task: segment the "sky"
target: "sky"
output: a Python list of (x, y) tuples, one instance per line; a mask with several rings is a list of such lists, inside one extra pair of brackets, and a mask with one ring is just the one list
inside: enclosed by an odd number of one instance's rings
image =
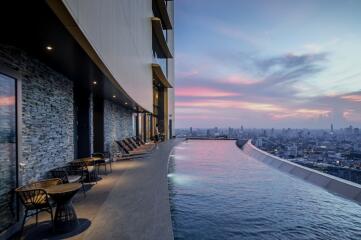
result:
[(216, 127), (229, 127), (262, 128), (330, 128), (331, 122), (336, 129), (351, 125), (361, 127), (361, 0), (304, 0), (300, 1), (286, 0), (176, 0), (175, 5), (175, 16), (176, 122), (176, 128), (193, 127), (201, 128)]

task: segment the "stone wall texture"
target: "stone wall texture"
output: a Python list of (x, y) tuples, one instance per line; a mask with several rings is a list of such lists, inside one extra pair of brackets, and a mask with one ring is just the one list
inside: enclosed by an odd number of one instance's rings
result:
[(126, 109), (117, 103), (108, 100), (104, 100), (104, 151), (108, 151), (112, 154), (118, 151), (117, 146), (115, 142), (116, 140), (120, 140), (124, 138), (132, 136), (133, 130), (132, 111)]
[(63, 165), (74, 158), (74, 137), (73, 123), (74, 119), (73, 84), (70, 80), (34, 58), (15, 48), (0, 45), (0, 65), (6, 66), (18, 72), (22, 87), (22, 114), (21, 118), (22, 122), (21, 131), (22, 135), (22, 139), (19, 145), (22, 155), (19, 171), (20, 181), (23, 184), (45, 177), (50, 169)]

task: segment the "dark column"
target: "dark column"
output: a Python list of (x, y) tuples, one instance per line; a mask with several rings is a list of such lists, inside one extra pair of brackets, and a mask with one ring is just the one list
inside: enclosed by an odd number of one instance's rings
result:
[(137, 113), (135, 118), (136, 124), (136, 137), (139, 137), (139, 113)]
[(104, 101), (102, 98), (94, 96), (93, 99), (93, 129), (94, 143), (93, 141), (94, 152), (104, 152)]
[(90, 92), (86, 90), (76, 86), (74, 88), (74, 108), (75, 114), (74, 131), (75, 137), (74, 141), (75, 147), (75, 158), (79, 158), (86, 157), (90, 155), (91, 148), (90, 143)]
[(147, 139), (148, 130), (147, 127), (147, 115), (148, 114), (144, 113), (143, 120), (143, 139), (146, 143)]

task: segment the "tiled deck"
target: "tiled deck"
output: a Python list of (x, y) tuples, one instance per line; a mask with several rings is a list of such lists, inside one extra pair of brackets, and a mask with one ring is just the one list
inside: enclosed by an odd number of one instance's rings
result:
[(152, 154), (145, 158), (136, 159), (125, 161), (121, 161), (113, 163), (113, 173), (106, 175), (102, 175), (103, 179), (93, 186), (87, 192), (87, 196), (85, 199), (81, 191), (76, 195), (73, 202), (81, 225), (77, 231), (66, 235), (54, 235), (51, 231), (51, 226), (48, 220), (51, 218), (46, 214), (42, 214), (38, 226), (33, 225), (33, 219), (29, 220), (24, 233), (22, 239), (120, 239), (145, 239), (149, 240), (154, 239), (173, 239), (172, 225), (171, 220), (168, 195), (167, 172), (167, 163), (169, 154), (171, 149), (182, 140), (175, 139), (164, 143), (160, 143), (157, 148)]

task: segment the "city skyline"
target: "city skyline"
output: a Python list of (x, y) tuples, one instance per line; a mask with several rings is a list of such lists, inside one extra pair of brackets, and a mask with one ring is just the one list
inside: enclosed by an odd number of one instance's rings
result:
[(176, 64), (177, 87), (176, 92), (176, 127), (238, 127), (242, 124), (251, 128), (329, 128), (332, 122), (337, 129), (352, 125), (356, 127), (361, 126), (361, 72), (357, 65), (360, 61), (361, 49), (358, 43), (361, 36), (358, 26), (361, 22), (357, 9), (361, 8), (361, 1), (304, 1), (300, 2), (288, 1), (227, 1), (227, 5), (220, 1), (195, 1), (186, 0), (176, 2), (175, 18), (177, 19), (176, 48), (177, 59)]

